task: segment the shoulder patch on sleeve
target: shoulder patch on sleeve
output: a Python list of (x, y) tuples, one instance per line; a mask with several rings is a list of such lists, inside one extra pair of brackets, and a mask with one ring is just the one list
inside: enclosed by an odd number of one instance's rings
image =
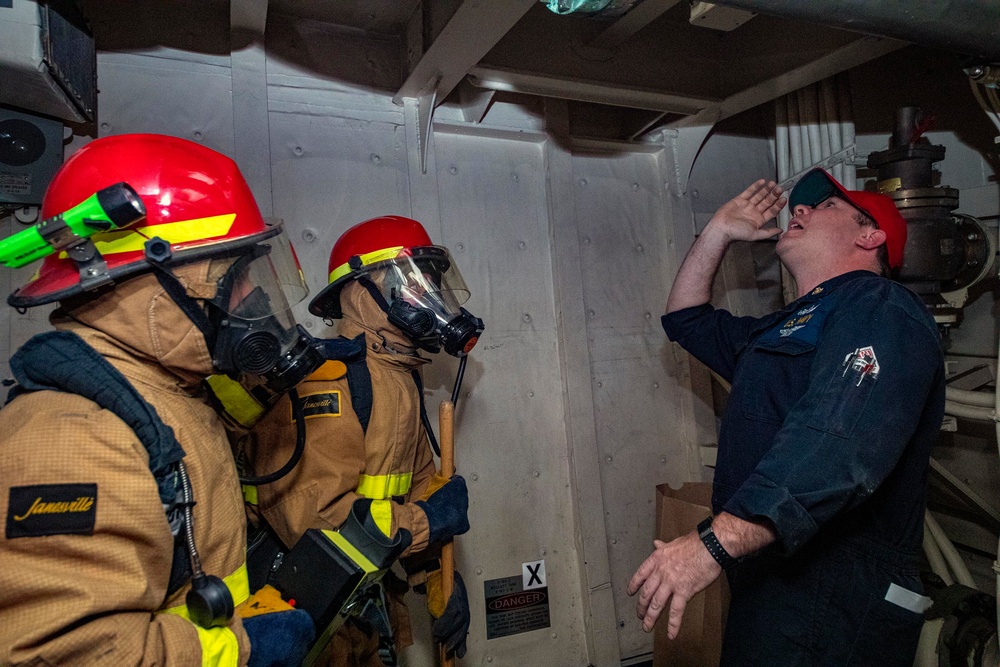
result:
[(50, 484), (16, 487), (10, 487), (6, 527), (6, 539), (25, 537), (66, 534), (93, 534), (96, 520), (97, 484)]
[[(322, 417), (341, 417), (341, 412), (340, 391), (331, 391), (306, 394), (300, 397), (304, 418), (308, 419)], [(290, 423), (295, 424), (294, 412), (293, 411)], [(289, 406), (291, 410), (291, 404)]]

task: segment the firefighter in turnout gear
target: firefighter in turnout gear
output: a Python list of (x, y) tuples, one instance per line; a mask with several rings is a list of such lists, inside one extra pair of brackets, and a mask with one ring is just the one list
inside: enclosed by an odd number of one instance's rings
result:
[[(421, 224), (405, 217), (385, 216), (357, 224), (341, 236), (330, 255), (330, 284), (309, 304), (312, 314), (337, 321), (340, 338), (323, 341), (327, 361), (297, 388), (306, 427), (306, 445), (299, 465), (286, 478), (250, 491), (258, 513), (285, 547), (292, 548), (308, 528), (338, 529), (357, 499), (371, 499), (370, 514), (385, 536), (406, 530), (412, 539), (403, 555), (412, 585), (425, 585), (431, 571), (428, 601), (436, 620), (434, 635), (460, 656), (464, 654), (469, 615), (464, 587), (456, 573), (456, 591), (447, 602), (432, 586), (440, 581), (439, 546), (468, 530), (466, 482), (458, 475), (448, 481), (437, 474), (431, 444), (433, 438), (423, 403), (420, 368), (429, 361), (418, 352), (443, 350), (462, 359), (473, 348), (483, 329), (483, 322), (461, 307), (470, 294), (446, 248), (433, 245)], [(244, 454), (255, 475), (275, 468), (292, 454), (297, 425), (287, 396), (262, 418), (244, 442)], [(323, 659), (326, 664), (382, 666), (377, 653), (378, 638), (361, 626), (349, 623), (340, 630)], [(390, 613), (397, 648), (412, 643), (408, 617), (400, 595), (391, 596)], [(391, 595), (393, 583), (385, 584)]]
[[(252, 665), (251, 651), (275, 664), (297, 664), (302, 655), (296, 644), (310, 641), (315, 628), (305, 614), (286, 605), (266, 619), (240, 620), (250, 593), (245, 562), (245, 513), (232, 452), (221, 419), (205, 398), (201, 382), (212, 373), (267, 372), (297, 335), (289, 306), (306, 297), (305, 285), (280, 226), (265, 223), (234, 161), (201, 145), (161, 135), (122, 135), (94, 140), (74, 154), (54, 176), (43, 201), (41, 234), (52, 247), (34, 278), (11, 295), (8, 303), (21, 309), (59, 301), (50, 319), (56, 331), (35, 336), (10, 359), (17, 383), (0, 415), (0, 509), (7, 519), (0, 554), (0, 664)], [(106, 229), (96, 234), (73, 234), (62, 215), (97, 193), (101, 205), (82, 222)]]

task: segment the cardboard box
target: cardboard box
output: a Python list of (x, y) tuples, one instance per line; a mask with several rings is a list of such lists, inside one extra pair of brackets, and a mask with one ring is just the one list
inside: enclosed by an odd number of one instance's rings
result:
[[(667, 635), (667, 611), (662, 614), (654, 629), (654, 667), (716, 667), (719, 663), (729, 597), (728, 585), (724, 573), (719, 579), (688, 602), (678, 637), (671, 641)], [(668, 542), (695, 529), (698, 523), (711, 514), (711, 483), (688, 483), (676, 490), (665, 484), (656, 487), (657, 526), (656, 538)]]

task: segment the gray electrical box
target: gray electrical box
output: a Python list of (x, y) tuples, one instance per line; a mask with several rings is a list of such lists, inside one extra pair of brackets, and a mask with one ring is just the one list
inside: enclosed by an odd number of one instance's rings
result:
[(0, 108), (0, 204), (40, 204), (47, 186), (56, 171), (63, 162), (63, 122)]
[(94, 39), (81, 12), (73, 0), (51, 0), (41, 3), (31, 0), (18, 0), (7, 3), (0, 1), (0, 104), (71, 121), (83, 122), (95, 120), (97, 104), (96, 69), (96, 53)]

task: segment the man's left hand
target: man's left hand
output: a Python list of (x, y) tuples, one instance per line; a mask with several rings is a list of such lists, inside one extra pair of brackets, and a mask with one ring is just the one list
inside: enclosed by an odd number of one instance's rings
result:
[(633, 595), (638, 592), (637, 616), (643, 620), (643, 631), (650, 632), (669, 600), (668, 638), (672, 640), (677, 636), (687, 602), (695, 595), (716, 580), (723, 570), (709, 552), (694, 531), (667, 543), (654, 539), (654, 551), (638, 569), (628, 584), (628, 594)]

